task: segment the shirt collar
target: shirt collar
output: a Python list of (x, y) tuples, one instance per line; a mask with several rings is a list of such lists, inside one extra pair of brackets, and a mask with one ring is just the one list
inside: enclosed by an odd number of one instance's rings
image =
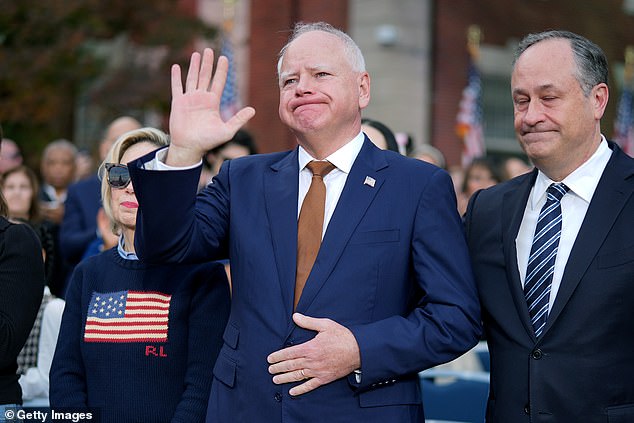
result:
[(62, 192), (59, 196), (56, 190), (52, 185), (44, 183), (42, 186), (42, 189), (49, 197), (53, 201), (64, 203), (66, 199), (66, 192)]
[[(356, 158), (362, 148), (365, 137), (363, 133), (359, 131), (359, 134), (350, 141), (329, 156), (325, 159), (334, 165), (339, 170), (345, 173), (349, 173)], [(298, 158), (300, 171), (303, 170), (310, 161), (315, 160), (302, 146), (299, 146), (299, 151)]]
[[(565, 185), (569, 187), (571, 192), (589, 204), (605, 168), (613, 151), (609, 148), (605, 137), (601, 134), (601, 141), (599, 146), (593, 155), (589, 159), (576, 169), (562, 181)], [(538, 206), (545, 197), (547, 189), (554, 181), (550, 180), (543, 172), (539, 171), (534, 185), (530, 200), (532, 209)]]
[(117, 249), (120, 256), (125, 259), (132, 260), (138, 260), (138, 258), (135, 252), (131, 252), (125, 251), (124, 246), (125, 242), (123, 236), (120, 236), (119, 239)]

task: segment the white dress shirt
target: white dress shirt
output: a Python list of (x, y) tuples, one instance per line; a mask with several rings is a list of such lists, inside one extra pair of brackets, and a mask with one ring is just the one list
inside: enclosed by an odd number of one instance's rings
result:
[[(56, 346), (65, 304), (64, 300), (57, 298), (53, 298), (45, 306), (43, 313), (40, 330), (40, 337), (38, 345), (38, 354), (36, 367), (28, 368), (25, 374), (21, 375), (19, 381), (22, 390), (23, 400), (49, 399), (49, 374)], [(40, 403), (33, 402), (29, 404), (25, 404), (25, 406), (48, 406), (48, 401), (44, 401)], [(50, 291), (48, 285), (44, 289), (45, 295), (50, 295)]]
[[(326, 187), (326, 197), (324, 215), (324, 221), (322, 233), (322, 239), (324, 235), (329, 222), (333, 214), (352, 166), (356, 158), (360, 151), (364, 141), (364, 135), (361, 131), (356, 137), (325, 159), (336, 167), (324, 177), (324, 183)], [(317, 160), (312, 157), (300, 145), (298, 157), (300, 171), (299, 176), (298, 208), (297, 212), (298, 218), (303, 201), (309, 189), (312, 179), (312, 173), (306, 166), (311, 160)]]
[[(555, 265), (549, 300), (549, 313), (552, 308), (559, 289), (564, 270), (571, 251), (595, 190), (612, 153), (603, 135), (602, 140), (598, 148), (590, 158), (562, 181), (571, 190), (561, 199), (562, 219), (562, 230)], [(524, 286), (527, 266), (535, 230), (540, 211), (546, 201), (546, 191), (553, 181), (540, 171), (529, 196), (520, 228), (516, 240), (517, 260), (522, 286)]]

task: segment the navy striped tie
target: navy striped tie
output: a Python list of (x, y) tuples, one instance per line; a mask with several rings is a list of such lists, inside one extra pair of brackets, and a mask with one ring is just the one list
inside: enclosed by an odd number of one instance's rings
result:
[(554, 270), (555, 260), (557, 254), (562, 224), (562, 217), (560, 201), (569, 189), (564, 183), (552, 183), (547, 190), (547, 200), (540, 212), (530, 253), (525, 281), (524, 290), (528, 306), (529, 313), (536, 337), (540, 336), (547, 322), (550, 293)]

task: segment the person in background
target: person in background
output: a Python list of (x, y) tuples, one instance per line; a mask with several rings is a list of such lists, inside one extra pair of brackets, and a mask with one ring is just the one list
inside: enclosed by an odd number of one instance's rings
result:
[(530, 172), (534, 168), (525, 161), (525, 160), (519, 157), (511, 156), (504, 159), (501, 166), (502, 180), (508, 180), (512, 179), (517, 176)]
[(411, 157), (412, 151), (413, 153), (415, 143), (412, 134), (405, 132), (395, 132), (394, 134), (399, 148), (399, 152), (404, 155)]
[(0, 178), (0, 188), (4, 196), (8, 209), (8, 218), (19, 223), (38, 223), (42, 221), (42, 216), (38, 199), (39, 183), (35, 172), (25, 165), (20, 165), (5, 172)]
[(412, 151), (409, 156), (410, 157), (425, 161), (433, 164), (441, 168), (446, 169), (446, 164), (445, 157), (441, 151), (435, 147), (429, 144), (422, 144)]
[(6, 138), (2, 138), (0, 142), (0, 175), (4, 174), (5, 172), (22, 164), (23, 162), (23, 157), (19, 147), (13, 140)]
[(22, 398), (24, 405), (35, 406), (49, 406), (49, 375), (60, 329), (65, 301), (52, 295), (49, 288), (45, 285), (42, 301), (33, 326), (25, 344), (18, 357), (18, 362), (20, 377), (19, 381), (22, 391)]
[(96, 218), (97, 226), (97, 231), (99, 236), (92, 241), (85, 250), (81, 260), (91, 256), (96, 255), (117, 245), (119, 238), (117, 235), (110, 230), (110, 220), (106, 214), (103, 207), (99, 207)]
[(94, 162), (93, 157), (90, 151), (82, 148), (78, 150), (76, 158), (75, 175), (75, 182), (83, 180), (88, 178), (94, 174)]
[[(11, 223), (8, 219), (8, 208), (4, 198), (0, 192), (0, 387), (0, 422), (15, 422), (10, 416), (15, 413), (22, 403), (22, 395), (17, 372), (17, 356), (24, 345), (35, 320), (41, 303), (45, 279), (41, 245), (35, 232), (28, 225)], [(0, 140), (2, 137), (2, 131), (0, 126)]]
[[(31, 226), (38, 235), (42, 248), (45, 270), (45, 284), (42, 302), (35, 321), (28, 338), (17, 359), (18, 365), (19, 380), (22, 390), (22, 399), (33, 404), (48, 405), (49, 373), (60, 325), (64, 302), (51, 294), (49, 286), (52, 276), (55, 261), (59, 253), (55, 251), (51, 222), (42, 219), (37, 196), (39, 185), (35, 173), (28, 167), (21, 165), (7, 171), (0, 180), (0, 190), (6, 201), (8, 212), (8, 218), (14, 223), (25, 223)], [(32, 401), (41, 401), (36, 404)]]
[(5, 199), (7, 206), (7, 218), (15, 223), (26, 223), (32, 227), (40, 239), (45, 266), (46, 283), (47, 289), (52, 280), (55, 267), (55, 261), (59, 259), (59, 252), (55, 249), (54, 234), (54, 224), (43, 217), (41, 212), (37, 194), (39, 190), (39, 183), (35, 174), (30, 168), (21, 165), (6, 172), (0, 179), (0, 189)]
[[(63, 256), (70, 266), (76, 266), (81, 259), (104, 249), (104, 236), (98, 225), (98, 212), (101, 207), (101, 183), (96, 172), (88, 178), (75, 183), (69, 186), (65, 204), (65, 211), (60, 230), (60, 248)], [(141, 128), (141, 124), (135, 119), (129, 116), (122, 116), (113, 120), (105, 130), (98, 147), (99, 160), (103, 161), (112, 144), (124, 133)], [(112, 238), (110, 233), (106, 233), (105, 250), (110, 247)], [(101, 222), (109, 220), (102, 215)]]
[(493, 159), (486, 157), (481, 157), (473, 160), (465, 169), (461, 189), (461, 198), (458, 203), (460, 216), (464, 214), (469, 200), (476, 191), (490, 187), (502, 181), (502, 177), (497, 165)]
[(536, 168), (531, 172), (477, 193), (472, 197), (465, 219), (468, 241), (482, 305), (485, 331), (491, 358), (491, 381), (486, 421), (493, 423), (581, 422), (585, 423), (634, 422), (634, 247), (634, 160), (602, 135), (600, 122), (609, 100), (607, 59), (600, 47), (584, 37), (567, 31), (554, 30), (528, 35), (519, 43), (514, 61), (511, 82), (515, 129), (520, 145)]
[(128, 164), (140, 204), (137, 250), (142, 259), (153, 263), (203, 262), (221, 258), (231, 259), (232, 283), (232, 308), (223, 346), (214, 370), (207, 422), (423, 422), (418, 371), (459, 356), (476, 344), (480, 334), (479, 306), (463, 231), (449, 175), (443, 169), (376, 147), (361, 130), (361, 112), (370, 102), (370, 81), (360, 49), (348, 35), (323, 22), (297, 25), (278, 60), (279, 116), (300, 145), (291, 151), (248, 156), (226, 161), (212, 183), (196, 195), (203, 153), (227, 140), (256, 113), (248, 106), (224, 122), (218, 108), (228, 66), (227, 58), (221, 56), (213, 73), (214, 55), (211, 49), (192, 54), (184, 92), (178, 65), (172, 68), (171, 145)]
[(375, 145), (381, 149), (399, 152), (399, 148), (394, 134), (391, 129), (381, 122), (368, 118), (363, 118), (361, 121), (361, 126), (362, 130)]
[(54, 408), (69, 407), (75, 409), (90, 407), (99, 408), (102, 423), (137, 422), (199, 422), (204, 420), (211, 382), (210, 375), (220, 348), (230, 306), (228, 283), (222, 265), (212, 262), (200, 265), (148, 264), (138, 260), (134, 246), (136, 219), (139, 208), (126, 163), (167, 144), (169, 137), (158, 129), (143, 128), (125, 133), (115, 142), (100, 167), (104, 211), (110, 220), (110, 230), (120, 235), (117, 246), (82, 261), (76, 268), (71, 279), (59, 337), (50, 375), (50, 405)]
[(205, 187), (219, 171), (224, 161), (258, 153), (253, 137), (249, 132), (243, 129), (239, 129), (233, 137), (227, 142), (208, 151), (203, 157), (203, 167), (201, 174), (199, 186), (199, 190)]
[[(73, 182), (75, 173), (75, 161), (78, 149), (69, 140), (61, 139), (51, 142), (44, 148), (40, 167), (42, 180), (39, 192), (40, 209), (43, 219), (51, 223), (50, 227), (53, 235), (56, 253), (60, 251), (60, 227), (65, 211), (65, 203), (69, 185)], [(49, 286), (53, 295), (63, 299), (67, 280), (70, 275), (72, 268), (61, 254), (57, 254), (54, 264), (51, 279)]]
[(64, 214), (64, 205), (69, 185), (73, 182), (75, 175), (75, 163), (77, 152), (77, 148), (70, 141), (63, 139), (59, 139), (48, 144), (43, 151), (40, 170), (41, 172), (42, 182), (39, 197), (41, 204), (42, 212), (45, 218), (58, 225), (61, 224)]

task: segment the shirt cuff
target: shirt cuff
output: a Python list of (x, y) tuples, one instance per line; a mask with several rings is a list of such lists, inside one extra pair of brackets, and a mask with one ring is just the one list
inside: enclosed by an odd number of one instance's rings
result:
[(164, 147), (162, 150), (157, 151), (153, 159), (143, 164), (144, 170), (184, 170), (193, 169), (200, 166), (202, 163), (202, 159), (197, 163), (193, 165), (189, 166), (180, 167), (176, 166), (170, 166), (165, 163), (166, 158), (168, 150), (168, 147)]

